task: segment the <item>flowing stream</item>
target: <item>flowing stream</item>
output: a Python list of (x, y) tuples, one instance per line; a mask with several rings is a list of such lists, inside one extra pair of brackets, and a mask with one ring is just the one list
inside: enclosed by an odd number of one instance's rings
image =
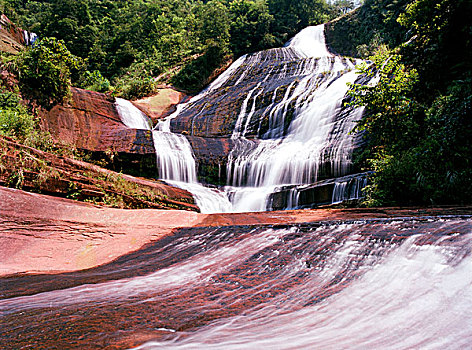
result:
[(0, 280), (0, 328), (3, 349), (35, 348), (64, 349), (134, 348), (141, 349), (454, 349), (468, 349), (472, 343), (472, 223), (470, 217), (431, 217), (420, 219), (411, 218), (346, 221), (282, 226), (246, 226), (186, 228), (104, 266), (84, 271), (54, 275), (14, 276)]

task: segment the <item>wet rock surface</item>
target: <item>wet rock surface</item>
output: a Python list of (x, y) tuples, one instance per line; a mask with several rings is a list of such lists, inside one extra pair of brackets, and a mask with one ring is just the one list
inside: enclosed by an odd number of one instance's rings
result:
[[(218, 333), (234, 323), (236, 335), (244, 329), (240, 321), (251, 327), (272, 320), (287, 325), (282, 318), (310, 311), (315, 319), (318, 311), (329, 321), (329, 303), (350, 288), (377, 266), (381, 264), (401, 246), (409, 247), (410, 253), (442, 247), (449, 259), (451, 266), (455, 266), (469, 256), (471, 222), (469, 215), (413, 218), (360, 219), (375, 213), (364, 211), (335, 211), (333, 216), (319, 215), (317, 219), (329, 217), (329, 221), (314, 223), (294, 224), (298, 212), (278, 213), (279, 217), (293, 217), (287, 225), (246, 225), (205, 227), (206, 222), (195, 217), (187, 222), (188, 226), (147, 245), (140, 250), (123, 256), (108, 264), (89, 270), (49, 275), (15, 275), (0, 279), (0, 312), (2, 316), (2, 347), (9, 349), (32, 346), (37, 349), (56, 348), (125, 349), (153, 340), (156, 347), (186, 346), (208, 340), (215, 346), (224, 342), (231, 333)], [(456, 209), (423, 211), (386, 209), (384, 216), (409, 214), (454, 213)], [(103, 227), (105, 219), (90, 213), (87, 222), (92, 223), (103, 232), (113, 227), (109, 223)], [(145, 230), (158, 232), (154, 219), (146, 222)], [(300, 339), (310, 330), (299, 323)], [(386, 332), (390, 336), (400, 341), (402, 334)], [(119, 221), (120, 231), (123, 235), (128, 227)], [(358, 219), (333, 221), (337, 218), (350, 216)], [(243, 216), (233, 217), (233, 222), (243, 223)], [(245, 222), (255, 224), (255, 217), (248, 216)], [(238, 341), (252, 342), (255, 338), (243, 338)], [(79, 219), (84, 212), (72, 211)], [(289, 346), (287, 337), (280, 347)], [(70, 216), (63, 211), (59, 219)], [(52, 213), (62, 210), (57, 206)]]

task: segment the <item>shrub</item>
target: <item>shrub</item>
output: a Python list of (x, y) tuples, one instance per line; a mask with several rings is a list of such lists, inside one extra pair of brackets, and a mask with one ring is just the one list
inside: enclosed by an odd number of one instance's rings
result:
[(35, 122), (33, 116), (29, 114), (27, 109), (19, 103), (20, 99), (18, 95), (11, 92), (0, 92), (0, 134), (6, 136), (23, 140), (33, 131)]
[(71, 54), (66, 47), (63, 41), (52, 38), (44, 38), (39, 41), (31, 48), (22, 52), (18, 57), (17, 63), (20, 87), (20, 90), (24, 98), (35, 101), (44, 107), (49, 108), (56, 104), (63, 103), (70, 95), (71, 77), (72, 73), (83, 70), (84, 66), (83, 60)]
[(103, 77), (101, 73), (97, 70), (92, 72), (86, 71), (84, 75), (83, 80), (80, 84), (81, 87), (86, 89), (103, 93), (110, 91), (111, 87), (110, 82), (107, 78)]

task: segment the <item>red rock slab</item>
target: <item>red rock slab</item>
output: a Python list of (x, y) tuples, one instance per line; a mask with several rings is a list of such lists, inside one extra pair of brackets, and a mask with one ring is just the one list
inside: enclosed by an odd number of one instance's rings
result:
[(129, 129), (123, 124), (115, 107), (115, 102), (113, 97), (100, 93), (71, 87), (72, 98), (68, 104), (55, 106), (49, 111), (41, 110), (42, 129), (50, 132), (54, 139), (91, 151), (104, 151), (125, 152), (143, 154), (155, 154), (151, 132), (146, 130)]
[(175, 110), (175, 106), (183, 101), (187, 96), (183, 93), (175, 90), (171, 88), (162, 88), (158, 89), (156, 94), (139, 100), (133, 101), (133, 103), (147, 115), (152, 119), (153, 123), (156, 123), (156, 121), (167, 116)]
[(453, 206), (449, 207), (425, 208), (424, 207), (412, 208), (364, 208), (342, 209), (326, 209), (294, 210), (263, 212), (241, 213), (211, 214), (205, 217), (198, 225), (207, 226), (224, 226), (247, 225), (269, 225), (319, 222), (324, 221), (359, 220), (382, 218), (422, 217), (427, 216), (467, 215), (472, 215), (472, 206)]
[(6, 275), (15, 273), (52, 272), (74, 271), (93, 267), (109, 262), (126, 253), (134, 251), (148, 243), (171, 233), (174, 228), (193, 226), (202, 218), (196, 212), (157, 210), (123, 210), (99, 207), (85, 203), (81, 203), (70, 200), (0, 187), (0, 275)]

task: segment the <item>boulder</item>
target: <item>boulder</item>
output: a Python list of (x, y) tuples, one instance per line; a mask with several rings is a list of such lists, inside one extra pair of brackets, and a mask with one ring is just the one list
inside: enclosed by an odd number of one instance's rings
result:
[(184, 101), (187, 97), (185, 94), (174, 89), (169, 87), (164, 87), (158, 89), (156, 94), (152, 96), (144, 98), (139, 100), (133, 101), (133, 104), (145, 113), (149, 117), (150, 117), (154, 124), (156, 124), (158, 120), (164, 118), (169, 115), (176, 110), (176, 105)]

